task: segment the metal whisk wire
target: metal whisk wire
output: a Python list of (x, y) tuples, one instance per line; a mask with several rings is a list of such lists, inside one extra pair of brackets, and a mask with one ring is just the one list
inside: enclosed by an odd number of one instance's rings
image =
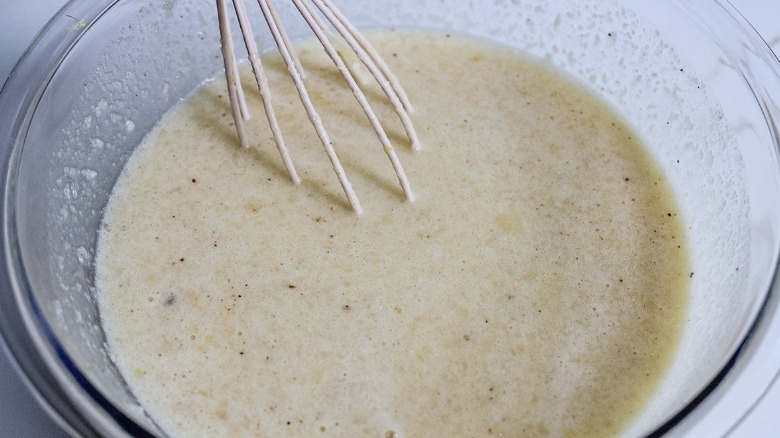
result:
[[(420, 149), (420, 143), (409, 114), (413, 110), (407, 96), (400, 84), (381, 57), (368, 41), (329, 0), (291, 0), (346, 81), (373, 128), (394, 169), (407, 200), (414, 201), (414, 196), (402, 165), (385, 131), (344, 59), (348, 55), (337, 50), (331, 41), (333, 37), (326, 23), (317, 11), (329, 22), (375, 79), (395, 110), (414, 149)], [(349, 202), (355, 212), (361, 213), (362, 209), (359, 200), (346, 175), (327, 132), (310, 98), (303, 80), (305, 73), (282, 24), (271, 0), (258, 0), (263, 16), (295, 85), (304, 108), (321, 142)], [(301, 181), (287, 148), (271, 102), (271, 94), (243, 0), (232, 0), (252, 68), (275, 143), (291, 180), (298, 185)], [(249, 143), (243, 123), (249, 116), (234, 51), (227, 9), (227, 0), (216, 0), (228, 92), (235, 125), (241, 144), (249, 148)]]

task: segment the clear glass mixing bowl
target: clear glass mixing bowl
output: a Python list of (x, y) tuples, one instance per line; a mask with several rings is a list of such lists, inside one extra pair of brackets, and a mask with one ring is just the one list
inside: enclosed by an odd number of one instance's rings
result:
[[(492, 1), (399, 0), (395, 1), (341, 1), (337, 4), (361, 27), (423, 27), (471, 34), (503, 43), (553, 64), (595, 91), (621, 113), (643, 138), (674, 187), (688, 232), (695, 275), (687, 323), (678, 351), (669, 370), (645, 410), (626, 431), (625, 435), (684, 434), (704, 423), (716, 424), (716, 433), (724, 433), (747, 412), (780, 368), (768, 340), (779, 338), (778, 294), (774, 287), (780, 239), (780, 168), (777, 155), (780, 90), (780, 64), (754, 30), (726, 1)], [(0, 92), (0, 168), (2, 172), (3, 269), (0, 273), (0, 326), (5, 342), (35, 394), (67, 430), (79, 435), (136, 436), (162, 434), (125, 385), (107, 349), (95, 300), (93, 261), (97, 232), (109, 192), (131, 151), (167, 110), (222, 67), (213, 1), (131, 0), (104, 2), (73, 0), (45, 27)], [(285, 4), (281, 13), (293, 36), (308, 35), (303, 24)], [(259, 46), (270, 49), (272, 41), (266, 33), (258, 32)]]

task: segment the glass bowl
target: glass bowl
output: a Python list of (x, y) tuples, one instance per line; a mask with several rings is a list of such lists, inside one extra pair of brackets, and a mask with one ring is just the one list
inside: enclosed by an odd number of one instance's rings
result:
[[(392, 2), (339, 1), (338, 6), (360, 27), (409, 27), (438, 29), (474, 35), (504, 44), (554, 65), (602, 97), (638, 131), (674, 188), (688, 234), (694, 275), (687, 320), (677, 353), (658, 389), (624, 434), (628, 436), (728, 432), (752, 406), (775, 377), (780, 364), (770, 342), (780, 336), (780, 315), (775, 280), (780, 239), (780, 164), (777, 157), (780, 90), (780, 63), (750, 25), (727, 2), (532, 0), (473, 2), (467, 1), (401, 0)], [(0, 273), (0, 327), (6, 344), (33, 391), (66, 430), (83, 436), (163, 435), (126, 386), (107, 348), (95, 299), (93, 260), (97, 233), (110, 190), (132, 151), (164, 113), (222, 67), (213, 1), (135, 0), (104, 2), (73, 0), (49, 23), (20, 61), (0, 93), (0, 168), (2, 172), (3, 269)], [(278, 5), (293, 37), (309, 35), (288, 5)], [(256, 32), (260, 48), (271, 49), (268, 33)]]

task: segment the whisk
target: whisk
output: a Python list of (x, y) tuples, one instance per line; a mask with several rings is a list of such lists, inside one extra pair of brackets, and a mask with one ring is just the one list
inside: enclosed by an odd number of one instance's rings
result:
[[(409, 138), (413, 149), (419, 149), (420, 144), (409, 114), (412, 107), (405, 92), (382, 58), (366, 39), (329, 0), (291, 0), (347, 82), (354, 96), (364, 111), (393, 167), (407, 201), (415, 200), (407, 177), (390, 140), (356, 80), (351, 68), (355, 63), (348, 65), (346, 59), (357, 57), (373, 76), (393, 106)], [(362, 209), (358, 198), (347, 177), (319, 115), (314, 107), (304, 84), (304, 71), (271, 0), (258, 0), (264, 18), (297, 89), (300, 99), (329, 159), (348, 200), (355, 212), (361, 213)], [(285, 142), (271, 102), (271, 95), (243, 0), (233, 0), (233, 5), (274, 140), (288, 174), (294, 183), (299, 184), (301, 179), (296, 170)], [(237, 133), (243, 147), (249, 147), (243, 121), (248, 120), (249, 115), (239, 75), (231, 34), (227, 8), (227, 0), (216, 0), (226, 78), (230, 103)], [(347, 44), (352, 52), (338, 51), (330, 40), (334, 37), (322, 16), (329, 22)]]

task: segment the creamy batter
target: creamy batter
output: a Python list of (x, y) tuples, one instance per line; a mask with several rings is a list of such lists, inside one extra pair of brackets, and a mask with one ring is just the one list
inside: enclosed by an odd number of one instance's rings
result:
[[(559, 73), (502, 48), (456, 36), (386, 31), (370, 36), (410, 94), (423, 150), (412, 152), (400, 123), (377, 86), (366, 87), (410, 178), (417, 202), (405, 202), (393, 170), (355, 100), (318, 46), (306, 46), (298, 51), (308, 72), (307, 85), (365, 210), (360, 216), (351, 211), (279, 58), (265, 59), (275, 105), (290, 151), (304, 182), (296, 187), (289, 181), (277, 153), (256, 92), (247, 93), (252, 107), (251, 150), (238, 146), (223, 80), (211, 81), (167, 116), (128, 162), (106, 209), (96, 264), (101, 311), (109, 343), (128, 382), (148, 412), (169, 434), (177, 436), (602, 436), (619, 432), (638, 413), (665, 371), (682, 327), (690, 275), (681, 221), (665, 180), (631, 130), (602, 103)], [(247, 74), (244, 88), (251, 90), (254, 79)]]

